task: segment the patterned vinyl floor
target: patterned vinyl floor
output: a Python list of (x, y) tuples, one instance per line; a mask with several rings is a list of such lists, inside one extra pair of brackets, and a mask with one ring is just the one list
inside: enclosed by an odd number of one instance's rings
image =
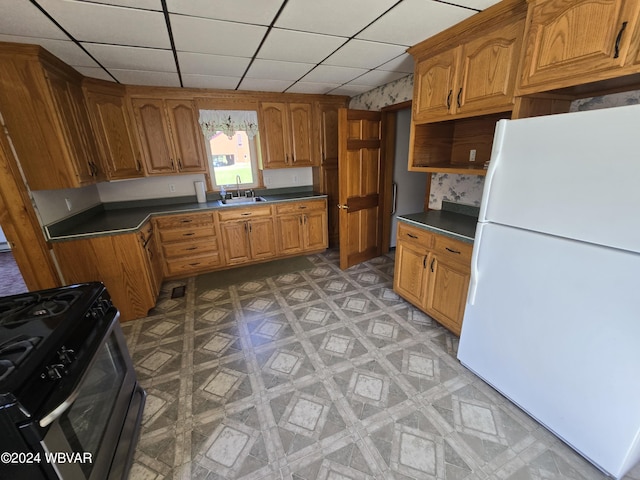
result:
[[(302, 480), (427, 479), (468, 480), (485, 479), (601, 479), (605, 476), (494, 390), (465, 369), (456, 359), (457, 338), (392, 292), (393, 255), (383, 256), (341, 272), (335, 251), (309, 256), (315, 267), (298, 272), (196, 293), (195, 278), (165, 284), (158, 305), (146, 318), (123, 324), (139, 378), (149, 395), (130, 479), (289, 479)], [(186, 297), (170, 299), (171, 289), (186, 284)], [(638, 466), (627, 478), (640, 479)]]
[(27, 292), (28, 290), (23, 280), (23, 278), (17, 266), (12, 253), (10, 251), (6, 252), (0, 252), (0, 297), (12, 295)]

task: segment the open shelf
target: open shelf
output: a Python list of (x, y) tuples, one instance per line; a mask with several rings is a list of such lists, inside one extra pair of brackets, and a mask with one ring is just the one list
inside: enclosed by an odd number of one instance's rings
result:
[[(409, 170), (425, 172), (446, 172), (454, 174), (487, 175), (484, 165), (490, 158), (496, 124), (498, 120), (511, 118), (511, 111), (473, 117), (463, 118), (431, 123), (412, 123), (409, 159)], [(472, 162), (473, 154), (475, 150), (475, 157)]]

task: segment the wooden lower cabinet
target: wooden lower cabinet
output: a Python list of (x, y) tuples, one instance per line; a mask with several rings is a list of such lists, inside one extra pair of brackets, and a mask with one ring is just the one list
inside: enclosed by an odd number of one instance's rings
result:
[(148, 312), (156, 303), (159, 283), (153, 272), (149, 255), (139, 233), (132, 233), (96, 237), (53, 243), (53, 249), (66, 284), (71, 284), (94, 281), (102, 281), (110, 294), (114, 304), (120, 312), (120, 320), (125, 321), (146, 316)]
[(328, 245), (327, 206), (326, 199), (310, 201), (287, 203), (276, 206), (276, 219), (278, 243), (278, 250), (281, 255), (297, 254), (326, 249)]
[(235, 265), (249, 262), (276, 258), (277, 252), (275, 234), (275, 225), (271, 206), (262, 206), (258, 207), (235, 208), (218, 212), (221, 233), (227, 265)]
[(411, 303), (418, 307), (454, 333), (460, 335), (464, 311), (470, 276), (470, 264), (472, 245), (441, 235), (428, 232), (423, 229), (400, 223), (398, 227), (394, 279), (394, 291)]
[(169, 278), (193, 275), (203, 271), (212, 270), (223, 265), (223, 258), (220, 253), (218, 239), (218, 229), (213, 212), (204, 212), (206, 213), (183, 214), (164, 216), (154, 219), (164, 262), (164, 275)]

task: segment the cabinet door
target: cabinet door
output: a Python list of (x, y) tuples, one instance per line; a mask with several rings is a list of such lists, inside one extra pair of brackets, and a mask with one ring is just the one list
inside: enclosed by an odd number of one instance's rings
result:
[(275, 242), (275, 233), (274, 222), (272, 218), (266, 218), (264, 219), (253, 219), (248, 222), (250, 244), (251, 258), (256, 259), (263, 259), (275, 257), (277, 253)]
[(284, 103), (268, 103), (266, 102), (261, 104), (260, 110), (262, 119), (261, 125), (262, 129), (263, 157), (264, 168), (283, 168), (288, 166), (290, 161), (289, 132), (287, 113), (287, 105)]
[(123, 96), (96, 92), (87, 92), (88, 106), (93, 119), (98, 141), (102, 151), (103, 161), (107, 170), (108, 179), (119, 179), (134, 178), (144, 176), (144, 171), (139, 156), (139, 150), (130, 119)]
[(63, 128), (63, 132), (70, 156), (69, 160), (72, 164), (79, 184), (84, 185), (95, 183), (95, 177), (97, 173), (96, 168), (92, 162), (96, 158), (90, 159), (83, 136), (87, 134), (83, 132), (69, 87), (67, 79), (52, 72), (48, 72), (46, 76)]
[(453, 262), (446, 261), (434, 254), (429, 260), (429, 285), (426, 303), (426, 312), (456, 334), (460, 334), (470, 275), (468, 268)]
[(338, 159), (338, 106), (334, 104), (326, 104), (319, 102), (316, 106), (317, 117), (319, 122), (320, 146), (320, 155), (321, 165), (337, 165)]
[(226, 259), (229, 265), (248, 262), (251, 258), (251, 253), (249, 245), (248, 228), (247, 222), (243, 221), (233, 222), (224, 222), (220, 224), (222, 239), (222, 243)]
[(306, 250), (314, 250), (323, 249), (328, 247), (328, 237), (327, 214), (326, 210), (321, 211), (314, 211), (303, 214), (304, 240), (304, 245)]
[(529, 4), (528, 21), (530, 25), (524, 40), (524, 54), (520, 84), (522, 91), (527, 93), (585, 83), (603, 78), (601, 73), (611, 69), (615, 70), (624, 64), (640, 8), (640, 2), (634, 0), (539, 0)]
[(454, 99), (454, 79), (459, 49), (452, 49), (430, 58), (421, 61), (416, 65), (414, 83), (414, 94), (413, 121), (418, 122), (432, 119), (439, 116), (446, 116), (451, 113)]
[(459, 81), (454, 101), (456, 113), (475, 111), (485, 112), (503, 107), (510, 110), (513, 105), (513, 96), (520, 52), (524, 20), (510, 24), (495, 31), (488, 33), (477, 39), (464, 44), (461, 51), (461, 65), (458, 77)]
[(313, 128), (313, 110), (311, 104), (303, 103), (291, 103), (288, 105), (289, 113), (290, 139), (291, 149), (291, 158), (288, 165), (298, 167), (317, 165), (317, 155), (315, 155), (315, 143), (312, 136)]
[(396, 248), (394, 282), (394, 291), (410, 302), (419, 307), (424, 309), (426, 303), (427, 285), (427, 264), (430, 259), (428, 251), (406, 242), (398, 242)]
[(166, 174), (175, 173), (177, 170), (172, 149), (170, 143), (170, 134), (164, 108), (163, 99), (132, 99), (132, 103), (135, 115), (140, 142), (148, 174)]
[(156, 237), (152, 234), (145, 247), (149, 263), (149, 271), (151, 279), (151, 289), (156, 297), (159, 293), (163, 278), (163, 263)]
[(279, 253), (287, 255), (302, 252), (304, 248), (303, 223), (303, 216), (299, 214), (293, 215), (284, 215), (277, 217), (277, 234), (279, 241)]
[(177, 166), (180, 172), (191, 173), (202, 173), (206, 172), (206, 156), (204, 144), (204, 138), (198, 122), (197, 112), (193, 101), (183, 100), (166, 100), (167, 113), (169, 118), (170, 126)]

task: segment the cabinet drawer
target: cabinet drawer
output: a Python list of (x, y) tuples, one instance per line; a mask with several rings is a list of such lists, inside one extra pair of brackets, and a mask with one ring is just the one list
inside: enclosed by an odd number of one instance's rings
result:
[(162, 248), (164, 257), (167, 258), (171, 258), (198, 255), (206, 253), (217, 252), (218, 250), (218, 245), (217, 238), (214, 237), (208, 238), (204, 241), (192, 242), (178, 242), (163, 244)]
[(218, 212), (218, 217), (220, 221), (241, 220), (255, 217), (264, 216), (272, 216), (272, 210), (271, 206), (261, 206), (257, 207), (253, 206), (251, 207), (239, 208), (235, 208)]
[(471, 260), (472, 248), (473, 248), (471, 244), (466, 243), (441, 235), (435, 235), (435, 240), (433, 249), (434, 253), (459, 261), (464, 264), (470, 264)]
[(184, 228), (189, 226), (204, 225), (209, 225), (213, 224), (213, 215), (210, 211), (209, 213), (199, 213), (193, 214), (175, 215), (160, 217), (155, 220), (159, 229), (165, 229)]
[(203, 227), (197, 227), (176, 229), (164, 230), (159, 230), (160, 238), (163, 243), (168, 242), (185, 241), (210, 237), (215, 237), (215, 230), (213, 226), (205, 226)]
[(322, 210), (326, 209), (326, 201), (306, 201), (304, 202), (293, 202), (281, 204), (276, 205), (276, 214), (280, 215), (281, 214), (300, 213), (308, 211), (315, 211)]
[(222, 264), (220, 256), (218, 252), (194, 257), (174, 259), (167, 260), (166, 263), (167, 272), (169, 276), (184, 275), (188, 275), (196, 271), (205, 270), (219, 266)]
[(398, 224), (398, 230), (397, 241), (406, 241), (422, 247), (429, 249), (432, 247), (434, 235), (430, 232), (419, 228), (410, 226), (400, 222)]

